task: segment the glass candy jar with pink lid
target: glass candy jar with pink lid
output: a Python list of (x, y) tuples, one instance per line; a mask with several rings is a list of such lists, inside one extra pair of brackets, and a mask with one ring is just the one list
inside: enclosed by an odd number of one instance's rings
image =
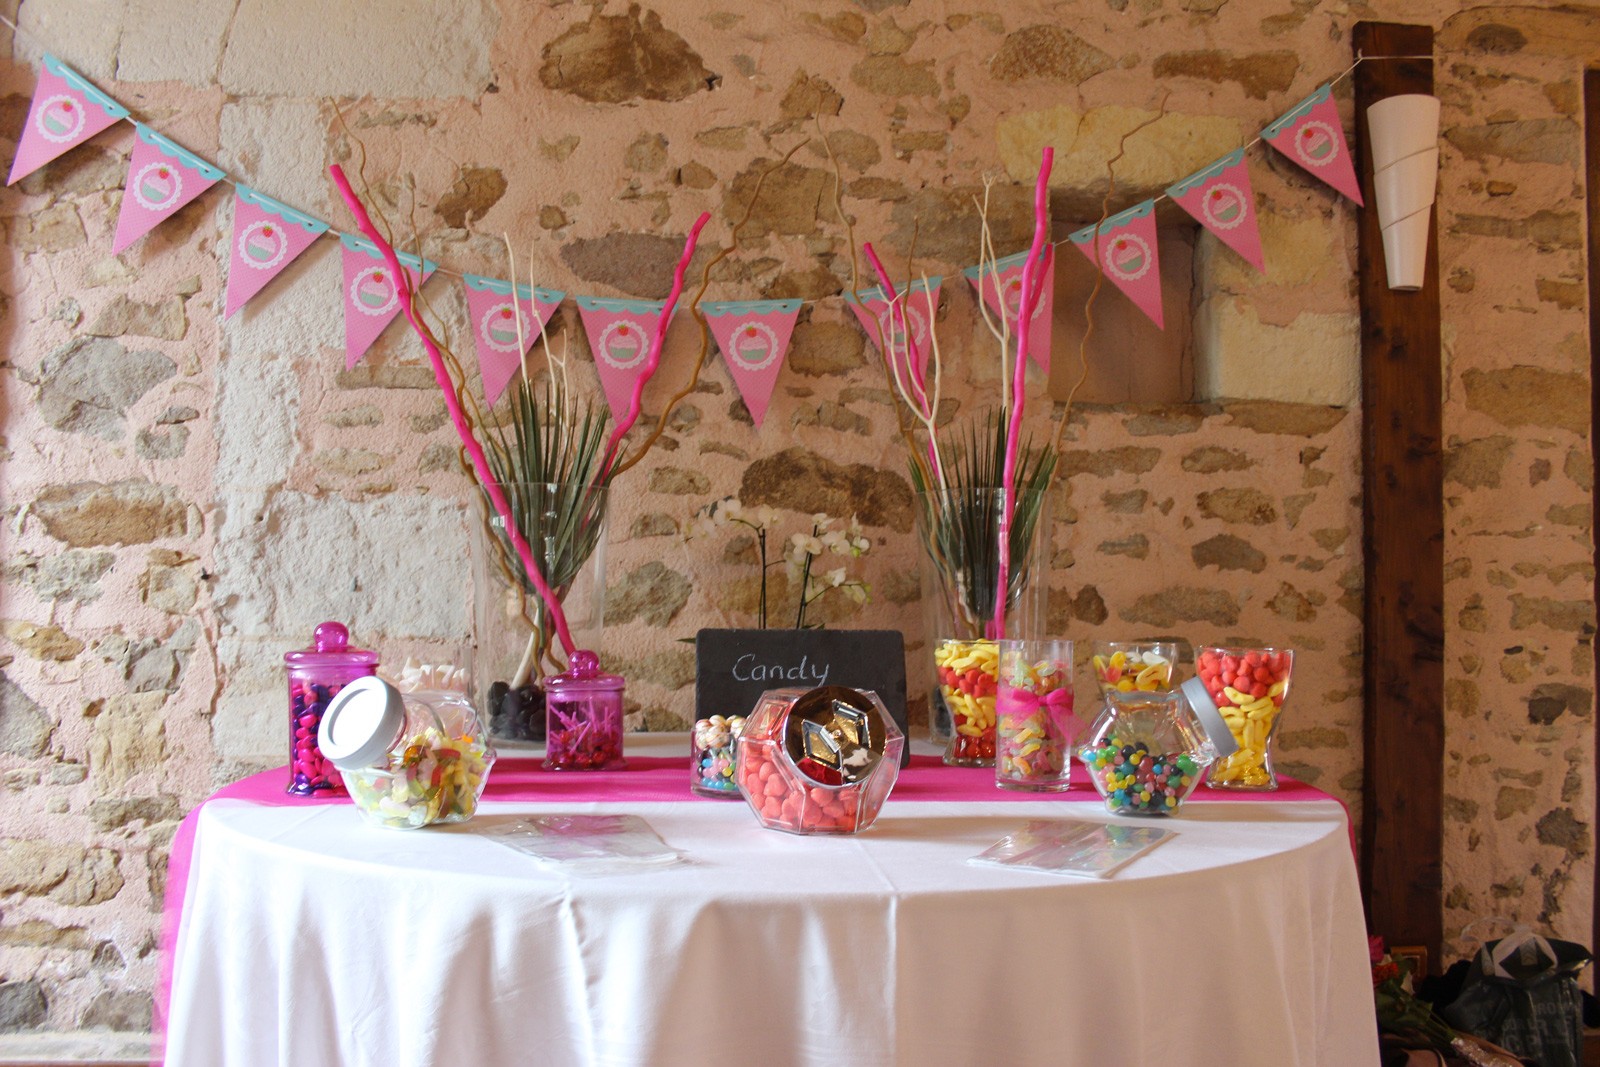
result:
[(318, 731), (323, 715), (335, 696), (348, 684), (359, 678), (375, 675), (379, 660), (377, 652), (350, 647), (348, 627), (335, 621), (328, 621), (316, 626), (311, 646), (286, 653), (284, 657), (289, 689), (289, 780), (286, 790), (291, 795), (310, 796), (323, 791), (344, 792), (344, 787), (338, 773), (324, 757), (318, 745)]

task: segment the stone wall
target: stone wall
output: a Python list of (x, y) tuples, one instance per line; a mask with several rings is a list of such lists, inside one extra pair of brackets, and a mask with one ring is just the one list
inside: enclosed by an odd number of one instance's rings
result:
[[(1120, 0), (1066, 12), (1041, 0), (949, 6), (922, 0), (750, 5), (458, 2), (446, 27), (423, 2), (290, 4), (29, 0), (20, 25), (155, 126), (261, 190), (347, 228), (324, 167), (363, 161), (374, 200), (400, 233), (451, 269), (505, 276), (504, 233), (541, 284), (598, 295), (663, 296), (685, 230), (700, 210), (714, 213), (699, 262), (724, 245), (759, 176), (795, 144), (810, 141), (767, 181), (742, 240), (710, 285), (711, 298), (804, 296), (808, 305), (766, 423), (758, 433), (715, 357), (650, 456), (613, 490), (606, 655), (628, 675), (634, 729), (682, 729), (692, 703), (692, 655), (680, 641), (702, 626), (749, 623), (753, 586), (748, 549), (730, 533), (685, 540), (694, 511), (726, 495), (783, 508), (786, 533), (813, 511), (860, 516), (875, 544), (855, 568), (873, 587), (869, 603), (820, 602), (828, 624), (902, 627), (919, 671), (926, 657), (903, 457), (885, 379), (836, 293), (853, 280), (849, 241), (833, 207), (831, 145), (857, 237), (947, 276), (978, 258), (973, 197), (992, 176), (991, 222), (1003, 253), (1026, 243), (1030, 176), (1043, 143), (1059, 150), (1052, 202), (1058, 236), (1098, 215), (1121, 135), (1147, 119), (1116, 169), (1118, 208), (1217, 158), (1348, 63), (1351, 6)], [(11, 801), (0, 818), (0, 1031), (138, 1030), (146, 1025), (167, 845), (180, 815), (225, 781), (282, 762), (281, 654), (333, 617), (386, 657), (458, 655), (471, 637), (465, 476), (421, 350), (397, 323), (354, 371), (343, 370), (337, 254), (323, 241), (231, 321), (219, 319), (230, 198), (216, 189), (119, 257), (108, 255), (132, 133), (115, 129), (0, 195), (9, 264), (0, 282), (4, 404), (0, 768)], [(1504, 912), (1587, 942), (1592, 856), (1592, 560), (1578, 99), (1585, 21), (1530, 6), (1502, 19), (1443, 3), (1410, 5), (1403, 18), (1439, 25), (1445, 151), (1439, 203), (1447, 346), (1449, 798), (1446, 870), (1450, 934), (1476, 915)], [(1353, 208), (1279, 158), (1253, 154), (1268, 272), (1263, 276), (1191, 228), (1193, 292), (1167, 292), (1168, 319), (1194, 332), (1195, 403), (1076, 404), (1066, 427), (1050, 589), (1053, 627), (1077, 640), (1165, 632), (1195, 641), (1280, 640), (1302, 650), (1279, 749), (1283, 768), (1358, 806), (1360, 779), (1360, 464)], [(992, 345), (958, 276), (938, 310), (948, 417), (978, 414), (998, 393)], [(0, 76), (0, 133), (21, 128), (39, 48), (20, 40)], [(647, 411), (684, 381), (698, 338), (680, 322)], [(1075, 361), (1084, 288), (1062, 284), (1055, 360)], [(460, 299), (444, 275), (424, 290), (464, 351)], [(556, 332), (592, 392), (586, 344), (569, 305)], [(1129, 343), (1114, 332), (1093, 339), (1102, 363)], [(1037, 433), (1059, 418), (1037, 382)]]

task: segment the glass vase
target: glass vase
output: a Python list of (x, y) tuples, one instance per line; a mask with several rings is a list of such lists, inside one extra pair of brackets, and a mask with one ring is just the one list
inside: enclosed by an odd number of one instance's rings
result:
[[(999, 651), (995, 641), (1002, 631), (995, 618), (999, 580), (999, 539), (1004, 489), (954, 489), (917, 494), (917, 531), (922, 550), (921, 577), (926, 633), (933, 641), (939, 694), (950, 713), (951, 733), (943, 761), (951, 765), (992, 767), (995, 759), (995, 703), (999, 674)], [(1010, 529), (1010, 567), (1006, 583), (1003, 637), (1017, 639), (1042, 637), (1047, 592), (1053, 493), (1046, 490), (1021, 496)]]
[(1074, 713), (1073, 644), (1069, 639), (1030, 640), (1007, 640), (1000, 642), (1000, 672), (996, 703), (996, 783), (999, 788), (1027, 791), (1063, 791), (1070, 787), (1072, 746), (1081, 726)]
[(1209, 788), (1268, 792), (1279, 787), (1273, 764), (1272, 742), (1289, 689), (1294, 657), (1293, 650), (1269, 647), (1241, 648), (1206, 646), (1196, 655), (1196, 674), (1211, 697), (1238, 746), (1237, 751), (1213, 765), (1206, 781)]
[[(539, 743), (546, 740), (546, 702), (541, 680), (566, 668), (551, 615), (507, 536), (504, 522), (481, 490), (474, 495), (472, 535), (474, 600), (472, 673), (475, 696), (494, 737), (501, 741)], [(563, 607), (569, 627), (581, 647), (596, 647), (603, 622), (607, 490), (571, 483), (510, 483), (503, 485), (514, 522), (528, 544), (537, 566)]]

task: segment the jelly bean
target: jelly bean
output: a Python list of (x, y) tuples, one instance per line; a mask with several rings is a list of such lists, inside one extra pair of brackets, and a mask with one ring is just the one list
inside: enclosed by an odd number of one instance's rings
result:
[[(1128, 744), (1112, 733), (1079, 753), (1110, 812), (1122, 814), (1167, 815), (1175, 813), (1195, 781), (1187, 771), (1180, 775), (1157, 772), (1157, 765), (1166, 770), (1192, 770), (1197, 765), (1187, 753), (1151, 752), (1142, 745)], [(1137, 755), (1137, 763), (1131, 761)]]

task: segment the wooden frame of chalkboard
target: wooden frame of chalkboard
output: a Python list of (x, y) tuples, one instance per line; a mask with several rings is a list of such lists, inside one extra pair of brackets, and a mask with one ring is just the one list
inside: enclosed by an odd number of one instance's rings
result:
[(908, 741), (902, 752), (901, 765), (908, 763), (910, 750), (906, 702), (907, 693), (903, 634), (892, 630), (701, 629), (696, 636), (696, 673), (695, 716), (697, 721), (715, 715), (749, 715), (762, 693), (769, 689), (837, 685), (876, 692)]

